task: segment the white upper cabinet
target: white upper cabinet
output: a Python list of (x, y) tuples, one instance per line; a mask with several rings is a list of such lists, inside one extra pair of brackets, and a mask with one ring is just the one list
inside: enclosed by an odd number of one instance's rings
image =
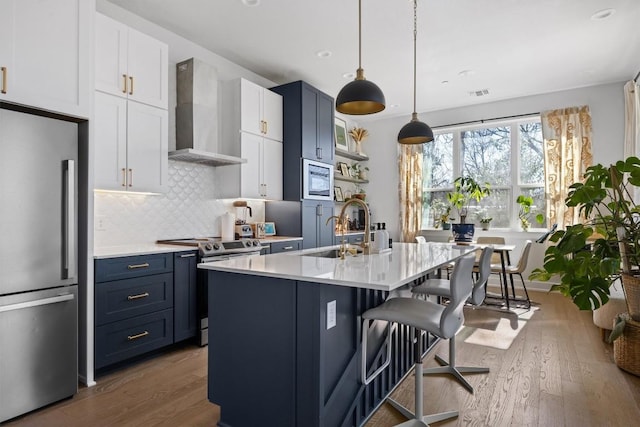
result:
[(91, 34), (90, 30), (92, 19), (91, 2), (84, 0), (0, 0), (0, 100), (34, 107), (63, 114), (87, 118), (90, 113), (90, 97), (92, 89), (89, 79), (91, 55)]
[(278, 141), (283, 141), (283, 105), (282, 96), (249, 81), (244, 79), (239, 79), (240, 103), (240, 130), (263, 136), (263, 137)]
[(166, 190), (168, 162), (168, 50), (167, 45), (97, 12), (96, 16), (95, 57), (95, 103), (94, 112), (95, 158), (94, 181), (95, 189), (159, 193)]
[(240, 156), (248, 161), (241, 165), (240, 182), (240, 197), (249, 198), (276, 200), (282, 200), (283, 188), (282, 181), (283, 171), (282, 167), (283, 163), (283, 143), (248, 133), (242, 131), (241, 138), (241, 151)]
[(96, 189), (159, 193), (165, 191), (167, 183), (168, 151), (168, 111), (100, 92), (96, 92), (94, 114), (95, 138), (95, 151), (94, 184)]
[(95, 38), (96, 42), (95, 63), (95, 89), (111, 94), (164, 109), (168, 109), (168, 49), (167, 45), (108, 17), (96, 12), (96, 23)]
[(246, 159), (246, 163), (217, 168), (216, 173), (220, 183), (217, 196), (221, 198), (233, 198), (237, 197), (276, 200), (282, 200), (283, 194), (283, 105), (282, 96), (244, 79), (225, 81), (222, 87), (222, 108), (221, 113), (222, 137), (219, 142), (219, 148), (223, 154)]

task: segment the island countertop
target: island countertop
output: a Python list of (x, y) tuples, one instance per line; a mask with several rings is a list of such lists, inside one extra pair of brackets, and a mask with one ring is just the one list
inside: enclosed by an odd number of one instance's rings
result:
[(387, 291), (391, 291), (468, 253), (476, 250), (475, 246), (459, 246), (448, 243), (430, 242), (425, 244), (409, 243), (394, 243), (392, 249), (383, 253), (367, 255), (359, 254), (355, 256), (347, 255), (345, 259), (319, 257), (311, 254), (340, 248), (339, 245), (308, 249), (293, 252), (233, 258), (225, 261), (202, 263), (197, 266), (201, 269), (238, 273), (250, 275), (289, 279), (293, 280)]

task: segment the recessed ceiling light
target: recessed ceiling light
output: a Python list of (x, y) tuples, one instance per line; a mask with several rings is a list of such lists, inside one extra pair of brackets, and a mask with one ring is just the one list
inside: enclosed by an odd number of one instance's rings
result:
[(332, 52), (327, 50), (322, 50), (317, 52), (316, 51), (316, 55), (321, 58), (327, 58), (331, 56), (332, 56)]
[(388, 106), (391, 108), (398, 108), (399, 106), (399, 104), (392, 104)]
[(442, 83), (441, 84), (445, 85), (449, 83), (449, 82), (448, 80), (444, 80), (440, 82)]
[(353, 79), (355, 77), (355, 73), (351, 72), (347, 73), (344, 73), (342, 76), (343, 78), (348, 79)]
[(259, 5), (261, 0), (241, 0), (244, 5), (250, 7), (258, 6)]
[(467, 77), (471, 76), (475, 74), (475, 71), (471, 70), (464, 70), (462, 71), (461, 71), (457, 74), (461, 77)]
[(596, 12), (591, 16), (591, 20), (602, 20), (607, 18), (615, 14), (616, 10), (612, 8), (607, 8), (609, 9), (604, 9)]

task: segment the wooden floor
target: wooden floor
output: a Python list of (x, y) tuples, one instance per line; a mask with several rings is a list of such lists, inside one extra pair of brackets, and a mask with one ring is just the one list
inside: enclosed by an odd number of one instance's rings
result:
[[(536, 304), (528, 311), (518, 310), (518, 315), (483, 309), (465, 311), (466, 324), (457, 337), (458, 365), (490, 366), (490, 374), (468, 375), (476, 394), (471, 394), (448, 376), (425, 376), (425, 411), (429, 413), (450, 410), (460, 410), (460, 417), (433, 426), (445, 426), (621, 426), (640, 425), (640, 379), (617, 368), (612, 359), (612, 347), (600, 340), (600, 331), (592, 324), (590, 312), (579, 312), (569, 300), (557, 294), (531, 293)], [(206, 400), (206, 349), (188, 346), (155, 358), (98, 378), (98, 386), (81, 389), (75, 397), (14, 420), (2, 427), (147, 426), (214, 426), (219, 419), (219, 408)], [(403, 421), (396, 411), (385, 404), (370, 419), (365, 427), (388, 427)], [(392, 396), (402, 403), (413, 408), (413, 376), (409, 375)], [(435, 350), (440, 354), (447, 357), (447, 342), (440, 342)], [(431, 352), (425, 359), (425, 366), (436, 366)], [(263, 426), (270, 426), (267, 419)]]

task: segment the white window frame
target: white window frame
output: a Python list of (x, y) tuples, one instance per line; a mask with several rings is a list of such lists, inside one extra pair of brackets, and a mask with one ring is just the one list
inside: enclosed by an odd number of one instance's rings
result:
[[(512, 185), (491, 186), (491, 190), (510, 190), (509, 215), (510, 223), (508, 228), (500, 227), (491, 227), (504, 231), (516, 231), (521, 230), (516, 201), (517, 196), (527, 189), (538, 188), (544, 188), (544, 182), (525, 184), (521, 182), (520, 171), (520, 154), (522, 142), (519, 130), (519, 125), (529, 123), (541, 122), (540, 114), (500, 120), (487, 120), (477, 123), (439, 128), (433, 131), (435, 135), (451, 133), (453, 137), (452, 142), (453, 147), (452, 160), (453, 179), (462, 175), (462, 149), (461, 132), (493, 127), (510, 127), (511, 143), (511, 155), (510, 160)], [(422, 192), (453, 192), (453, 187), (439, 188), (425, 187)], [(546, 229), (532, 219), (530, 230), (536, 231)], [(428, 228), (423, 225), (422, 230), (434, 230), (433, 226)], [(455, 215), (454, 209), (451, 215)]]

